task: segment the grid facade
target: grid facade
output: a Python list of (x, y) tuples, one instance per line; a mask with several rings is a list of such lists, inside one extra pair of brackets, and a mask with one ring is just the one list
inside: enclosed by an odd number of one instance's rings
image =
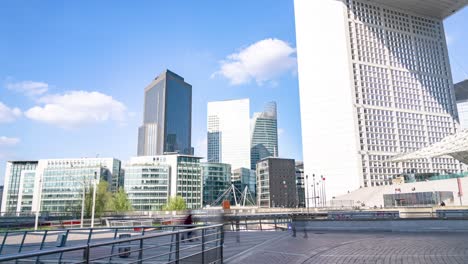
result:
[(456, 172), (460, 170), (460, 164), (452, 158), (437, 158), (396, 163), (386, 162), (389, 158), (399, 153), (413, 151), (439, 141), (447, 135), (457, 132), (457, 115), (449, 66), (442, 21), (363, 1), (347, 0), (347, 15), (352, 73), (354, 88), (355, 108), (358, 126), (363, 183), (365, 187), (391, 184), (391, 179), (397, 175), (414, 172), (418, 173), (435, 172)]
[(136, 165), (127, 167), (125, 171), (124, 188), (126, 192), (134, 210), (139, 211), (145, 211), (158, 210), (167, 203), (169, 195), (169, 187), (170, 167), (166, 164), (155, 164), (153, 165)]
[(37, 166), (38, 162), (36, 161), (9, 161), (6, 165), (5, 179), (4, 186), (1, 208), (1, 213), (12, 213), (17, 212), (18, 207), (18, 203), (20, 199), (21, 193), (20, 191), (22, 182), (22, 176), (24, 177), (23, 171), (35, 170)]

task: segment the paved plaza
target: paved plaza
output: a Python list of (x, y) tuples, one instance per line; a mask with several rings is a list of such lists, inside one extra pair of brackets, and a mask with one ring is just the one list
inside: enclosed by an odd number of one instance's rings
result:
[(296, 237), (292, 237), (291, 232), (242, 232), (239, 239), (240, 243), (237, 243), (236, 233), (226, 234), (225, 263), (229, 264), (240, 263), (246, 264), (250, 263), (254, 264), (297, 263), (328, 263), (332, 264), (343, 263), (378, 263), (382, 264), (391, 263), (430, 263), (457, 264), (468, 263), (468, 233), (444, 233), (440, 232), (428, 233), (398, 233), (384, 232), (380, 233), (326, 232), (308, 232), (308, 237), (304, 239), (304, 233), (298, 233)]
[[(468, 263), (468, 233), (464, 232), (399, 233), (395, 232), (360, 232), (308, 231), (306, 238), (304, 232), (298, 232), (294, 238), (291, 231), (245, 231), (239, 232), (225, 231), (224, 257), (225, 263), (232, 264), (243, 263), (241, 264), (310, 263), (377, 263), (381, 264), (390, 263), (432, 263), (455, 264)], [(161, 246), (169, 242), (170, 237), (162, 237), (144, 243), (146, 244), (161, 245), (144, 252), (144, 255), (159, 254), (170, 251), (168, 247)], [(184, 255), (190, 254), (200, 250), (200, 241), (181, 243)], [(38, 249), (38, 237), (30, 237), (25, 245), (24, 251)], [(76, 233), (67, 245), (76, 245), (85, 243), (85, 235)], [(63, 260), (79, 259), (83, 256), (81, 252), (72, 252), (63, 254)], [(102, 231), (94, 237), (93, 242), (108, 240), (111, 233)], [(109, 255), (111, 247), (93, 250), (93, 257)], [(17, 247), (11, 245), (4, 249), (4, 253), (17, 251)], [(21, 237), (17, 236), (8, 238), (10, 243), (19, 242)], [(52, 235), (46, 248), (55, 248)], [(167, 262), (168, 258), (164, 260), (154, 261), (144, 263), (162, 263)], [(110, 263), (118, 263), (120, 258), (114, 258)], [(58, 255), (46, 257), (48, 259), (57, 259)], [(137, 254), (132, 254), (132, 259), (137, 257)]]

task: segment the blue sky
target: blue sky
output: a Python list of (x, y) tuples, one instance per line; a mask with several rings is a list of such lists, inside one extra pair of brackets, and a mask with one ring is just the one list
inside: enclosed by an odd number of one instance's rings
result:
[[(193, 87), (192, 143), (198, 156), (206, 154), (206, 103), (210, 101), (241, 98), (251, 98), (251, 112), (260, 111), (267, 101), (278, 101), (280, 140), (279, 152), (281, 156), (302, 159), (300, 119), (295, 47), (293, 0), (181, 1), (21, 1), (1, 1), (0, 9), (0, 182), (2, 182), (6, 160), (31, 160), (43, 158), (111, 156), (125, 160), (136, 154), (137, 128), (141, 124), (143, 105), (143, 88), (166, 67), (184, 77)], [(468, 36), (465, 32), (468, 24), (468, 10), (464, 9), (447, 20), (446, 26), (454, 80), (459, 81), (468, 77)]]

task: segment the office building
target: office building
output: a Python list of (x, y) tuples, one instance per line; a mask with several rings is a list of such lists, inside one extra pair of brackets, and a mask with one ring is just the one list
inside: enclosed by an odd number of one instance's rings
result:
[(106, 180), (109, 184), (109, 191), (116, 191), (120, 173), (120, 161), (113, 158), (79, 158), (75, 159), (42, 159), (38, 161), (13, 161), (7, 162), (5, 185), (8, 189), (5, 188), (2, 210), (7, 213), (28, 213), (35, 212), (39, 209), (42, 212), (77, 212), (81, 210), (81, 205), (83, 188), (87, 189), (91, 187), (96, 179), (96, 185), (101, 180)]
[(390, 185), (392, 177), (411, 172), (455, 172), (460, 170), (460, 165), (455, 159), (438, 157), (425, 160), (393, 163), (387, 161), (396, 154), (412, 151), (441, 140), (446, 135), (455, 133), (457, 129), (457, 115), (451, 73), (444, 32), (443, 19), (465, 6), (467, 1), (449, 0), (445, 1), (425, 0), (389, 1), (377, 0), (323, 0), (319, 1), (295, 0), (295, 10), (302, 130), (303, 155), (306, 175), (322, 175), (327, 178), (327, 194), (329, 198), (363, 187)]
[(208, 162), (214, 162), (231, 164), (232, 169), (243, 168), (250, 168), (250, 138), (249, 99), (242, 99), (238, 100), (233, 100), (210, 102), (208, 104), (207, 118), (208, 122), (207, 127), (208, 131), (207, 140), (207, 146)]
[[(1, 207), (2, 214), (15, 213), (22, 211), (18, 211), (18, 207), (21, 208), (21, 204), (22, 188), (25, 176), (35, 171), (39, 161), (8, 161), (6, 164), (6, 169), (5, 173), (3, 195)], [(27, 179), (26, 182), (30, 182)]]
[(109, 186), (109, 191), (117, 191), (118, 176), (120, 176), (121, 162), (114, 158), (71, 158), (67, 159), (40, 159), (35, 171), (34, 194), (32, 209), (34, 213), (40, 202), (40, 212), (80, 212), (83, 196), (83, 187), (87, 190), (95, 184), (98, 185), (100, 181), (104, 180), (108, 182)]
[(253, 199), (255, 199), (256, 191), (256, 172), (247, 168), (240, 168), (232, 170), (232, 174), (231, 182), (240, 192), (244, 192), (246, 188), (247, 187)]
[(271, 158), (267, 158), (258, 162), (256, 167), (257, 179), (257, 202), (258, 206), (267, 208), (276, 207), (294, 208), (298, 206), (297, 194), (295, 161), (293, 159)]
[(303, 162), (299, 161), (296, 161), (295, 165), (296, 183), (297, 191), (298, 207), (306, 207), (305, 200), (306, 200), (305, 193), (305, 183), (304, 170), (304, 166)]
[(278, 141), (277, 118), (277, 107), (275, 102), (269, 102), (266, 106), (263, 112), (258, 113), (254, 113), (252, 120), (251, 127), (251, 169), (254, 170), (257, 162), (267, 157), (278, 157)]
[(203, 205), (220, 205), (218, 204), (213, 204), (231, 185), (231, 164), (218, 163), (205, 162), (201, 163), (201, 168), (203, 183)]
[(193, 154), (193, 150), (191, 146), (191, 122), (192, 100), (192, 86), (184, 81), (184, 78), (168, 70), (167, 69), (145, 88), (143, 124), (139, 129), (138, 138), (138, 156), (143, 156), (162, 155), (165, 153)]
[(132, 205), (135, 210), (141, 211), (160, 210), (167, 202), (169, 197), (181, 196), (185, 201), (188, 209), (192, 209), (201, 208), (203, 200), (200, 158), (188, 155), (170, 154), (171, 155), (147, 156), (133, 157), (125, 167), (124, 188)]
[(459, 118), (460, 125), (462, 129), (468, 129), (468, 80), (465, 80), (454, 85), (455, 95), (457, 107)]

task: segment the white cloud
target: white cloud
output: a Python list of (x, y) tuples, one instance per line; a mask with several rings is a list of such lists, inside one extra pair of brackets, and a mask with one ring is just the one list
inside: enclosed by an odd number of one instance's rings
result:
[(19, 138), (13, 138), (2, 136), (0, 136), (0, 146), (12, 146), (17, 144), (21, 141), (20, 140)]
[(13, 121), (18, 117), (21, 116), (21, 110), (18, 108), (10, 108), (1, 102), (0, 103), (0, 123), (12, 122)]
[(36, 96), (41, 95), (47, 92), (49, 87), (50, 86), (46, 83), (42, 82), (26, 81), (23, 81), (19, 82), (10, 82), (6, 83), (6, 87), (7, 89), (22, 93), (28, 96)]
[(124, 104), (114, 99), (110, 96), (98, 92), (76, 91), (71, 91), (64, 94), (56, 94), (43, 96), (37, 101), (44, 104), (43, 106), (36, 106), (26, 111), (25, 114), (28, 118), (41, 122), (47, 123), (64, 128), (68, 128), (75, 127), (87, 124), (103, 122), (111, 120), (118, 121), (120, 125), (125, 121), (126, 115), (126, 108)]
[(290, 71), (295, 71), (297, 63), (296, 57), (293, 56), (296, 52), (295, 48), (291, 47), (288, 43), (278, 39), (273, 39), (269, 38), (257, 42), (243, 49), (236, 53), (228, 55), (226, 59), (220, 62), (220, 70), (212, 74), (212, 78), (220, 75), (228, 79), (232, 85), (238, 85), (250, 82), (251, 80), (255, 80), (259, 86), (265, 82), (272, 81), (283, 73)]

